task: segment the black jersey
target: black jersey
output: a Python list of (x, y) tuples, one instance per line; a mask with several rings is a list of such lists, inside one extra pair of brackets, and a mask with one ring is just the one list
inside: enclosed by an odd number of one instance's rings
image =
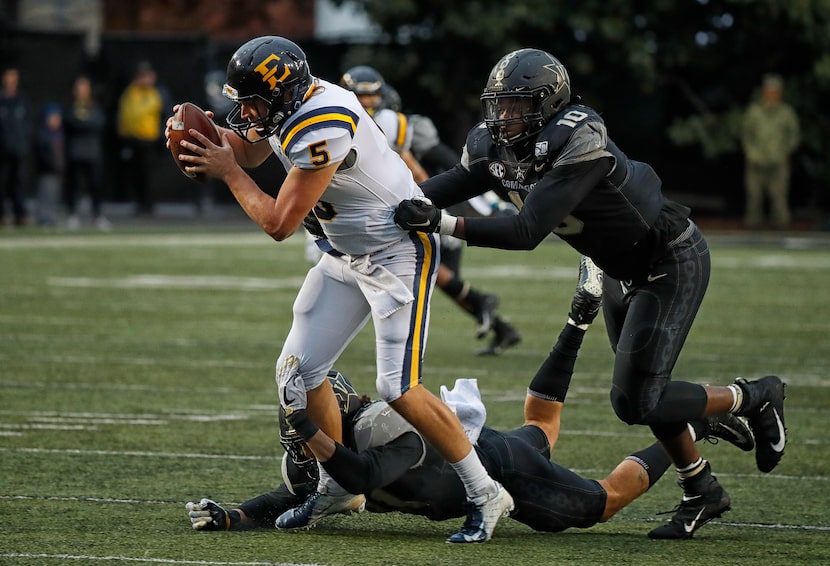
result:
[[(466, 494), (463, 484), (453, 469), (434, 448), (427, 444), (411, 426), (398, 424), (399, 414), (375, 410), (374, 403), (355, 415), (355, 445), (350, 449), (339, 445), (334, 456), (324, 465), (334, 479), (351, 493), (364, 493), (367, 497), (367, 510), (375, 512), (395, 511), (425, 516), (436, 521), (466, 515)], [(597, 523), (605, 509), (606, 493), (597, 481), (586, 479), (551, 461), (547, 437), (537, 426), (527, 425), (511, 431), (501, 432), (484, 426), (475, 448), (489, 474), (503, 485), (513, 496), (516, 507), (513, 517), (539, 531), (559, 531), (573, 527), (585, 528)], [(360, 429), (376, 432), (370, 441), (361, 441)]]
[(665, 198), (661, 190), (661, 180), (649, 164), (629, 159), (608, 136), (604, 121), (593, 109), (579, 104), (567, 106), (549, 121), (539, 134), (520, 145), (508, 147), (494, 143), (483, 122), (469, 131), (460, 165), (421, 184), (424, 193), (441, 209), (491, 190), (521, 209), (514, 217), (464, 219), (468, 245), (512, 249), (532, 249), (552, 232), (583, 254), (588, 256), (610, 276), (619, 279), (634, 279), (646, 275), (650, 265), (664, 254), (667, 246), (689, 227), (689, 209)]

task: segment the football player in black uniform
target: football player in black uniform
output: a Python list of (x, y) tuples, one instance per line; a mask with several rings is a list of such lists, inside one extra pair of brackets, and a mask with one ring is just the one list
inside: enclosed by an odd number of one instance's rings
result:
[[(456, 473), (419, 433), (384, 402), (359, 398), (346, 377), (333, 371), (329, 376), (343, 413), (345, 447), (319, 431), (304, 439), (293, 425), (303, 409), (288, 414), (280, 408), (280, 440), (287, 453), (282, 462), (283, 483), (274, 491), (258, 496), (228, 511), (210, 499), (187, 503), (186, 508), (194, 530), (221, 530), (281, 526), (282, 516), (306, 497), (315, 497), (317, 465), (306, 447), (310, 447), (336, 481), (354, 493), (364, 493), (367, 497), (366, 510), (376, 512), (396, 511), (441, 520), (468, 514), (464, 488)], [(658, 442), (627, 457), (603, 480), (586, 479), (549, 459), (559, 434), (560, 417), (575, 363), (586, 329), (598, 312), (601, 299), (598, 269), (587, 261), (582, 266), (578, 289), (567, 322), (548, 358), (529, 385), (524, 408), (524, 425), (502, 433), (483, 425), (475, 447), (489, 473), (509, 489), (516, 505), (512, 517), (539, 531), (557, 532), (570, 528), (585, 528), (606, 520), (650, 488), (671, 464), (668, 455)], [(693, 423), (695, 438), (722, 438), (745, 450), (753, 449), (752, 434), (742, 421), (728, 413)], [(303, 388), (297, 385), (296, 392), (301, 397)]]
[[(469, 132), (459, 165), (423, 183), (426, 199), (403, 200), (396, 212), (396, 221), (403, 229), (448, 234), (467, 240), (468, 245), (523, 250), (533, 249), (552, 232), (598, 265), (605, 272), (603, 310), (615, 359), (610, 402), (619, 418), (629, 424), (647, 425), (667, 450), (677, 469), (684, 496), (670, 522), (649, 532), (650, 538), (689, 539), (697, 528), (730, 508), (730, 499), (693, 443), (685, 423), (724, 411), (747, 416), (756, 439), (756, 464), (763, 473), (773, 470), (783, 455), (786, 438), (783, 409), (785, 383), (775, 375), (718, 388), (671, 380), (671, 373), (707, 288), (711, 267), (707, 242), (689, 217), (690, 209), (663, 197), (660, 178), (648, 164), (629, 159), (609, 137), (603, 118), (573, 95), (567, 70), (554, 56), (538, 49), (523, 49), (506, 54), (492, 69), (481, 97), (484, 120)], [(492, 189), (521, 209), (517, 216), (494, 218), (457, 218), (439, 210)]]

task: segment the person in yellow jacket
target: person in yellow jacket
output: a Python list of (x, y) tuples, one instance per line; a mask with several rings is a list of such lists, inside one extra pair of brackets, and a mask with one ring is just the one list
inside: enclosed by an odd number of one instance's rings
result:
[(117, 132), (122, 143), (121, 154), (123, 179), (130, 188), (140, 214), (148, 214), (152, 212), (152, 202), (149, 185), (150, 159), (157, 146), (161, 148), (162, 128), (163, 96), (156, 84), (157, 78), (155, 70), (149, 62), (139, 62), (132, 80), (120, 96), (118, 108)]
[(800, 130), (797, 116), (792, 106), (782, 101), (782, 79), (779, 75), (767, 74), (763, 80), (760, 99), (750, 104), (744, 116), (741, 134), (741, 139), (746, 162), (745, 179), (746, 200), (745, 221), (748, 228), (757, 229), (762, 227), (764, 218), (763, 209), (765, 193), (769, 200), (770, 208), (770, 219), (774, 228), (783, 230), (789, 226), (791, 217), (788, 202), (790, 179), (790, 157), (800, 143)]

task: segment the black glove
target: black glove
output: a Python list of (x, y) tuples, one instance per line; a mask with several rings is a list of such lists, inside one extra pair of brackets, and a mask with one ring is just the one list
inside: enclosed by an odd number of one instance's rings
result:
[(232, 518), (229, 512), (213, 501), (204, 497), (199, 503), (189, 502), (185, 506), (192, 524), (193, 529), (198, 530), (212, 531), (219, 530), (229, 530), (232, 526)]
[(395, 211), (394, 216), (395, 223), (402, 229), (408, 231), (414, 231), (430, 233), (436, 232), (439, 230), (442, 212), (434, 206), (430, 200), (425, 197), (415, 197), (415, 198), (401, 201)]

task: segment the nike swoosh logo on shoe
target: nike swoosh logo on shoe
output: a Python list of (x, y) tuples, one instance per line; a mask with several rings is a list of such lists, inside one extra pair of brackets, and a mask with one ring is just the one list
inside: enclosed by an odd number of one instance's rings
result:
[(649, 282), (653, 282), (663, 277), (667, 277), (667, 273), (662, 273), (664, 274), (653, 275), (649, 274), (647, 277), (647, 281)]
[(693, 501), (702, 497), (702, 495), (700, 495), (688, 496), (684, 494), (681, 501), (686, 502)]
[(706, 509), (705, 505), (697, 515), (692, 521), (688, 523), (684, 523), (684, 530), (688, 533), (693, 532), (696, 525), (698, 521)]
[(720, 426), (728, 431), (734, 435), (739, 441), (744, 442), (748, 442), (747, 436), (727, 425), (721, 423)]
[(779, 436), (778, 441), (774, 443), (770, 443), (772, 449), (776, 452), (783, 452), (785, 445), (786, 440), (785, 437), (786, 432), (782, 422), (775, 408), (772, 409), (776, 422), (778, 428)]

